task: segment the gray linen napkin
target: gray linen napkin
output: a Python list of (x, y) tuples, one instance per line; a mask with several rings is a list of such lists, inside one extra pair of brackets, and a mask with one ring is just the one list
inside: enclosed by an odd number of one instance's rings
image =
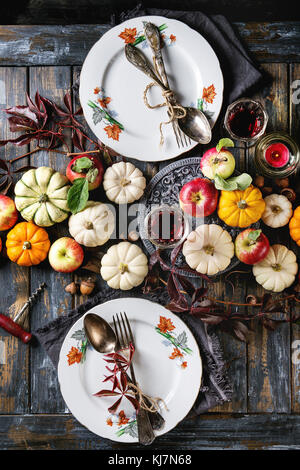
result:
[[(198, 343), (203, 364), (203, 378), (199, 394), (191, 414), (200, 414), (215, 406), (231, 399), (232, 390), (228, 380), (219, 340), (212, 327), (208, 327), (198, 319), (186, 314), (180, 315), (180, 317), (192, 331)], [(87, 311), (97, 305), (112, 299), (123, 297), (138, 297), (153, 301), (165, 306), (169, 301), (168, 295), (165, 289), (151, 294), (142, 294), (140, 289), (135, 289), (129, 292), (125, 292), (116, 291), (107, 287), (107, 289), (100, 292), (86, 302), (70, 312), (66, 315), (59, 317), (42, 328), (38, 329), (34, 334), (45, 349), (56, 368), (58, 364), (60, 350), (66, 335), (73, 324)]]
[(199, 11), (175, 11), (164, 9), (143, 8), (141, 3), (134, 9), (113, 16), (111, 20), (112, 24), (117, 24), (124, 21), (138, 16), (151, 15), (162, 16), (178, 20), (183, 22), (200, 33), (209, 43), (218, 57), (221, 67), (224, 79), (224, 93), (223, 108), (238, 98), (247, 94), (251, 94), (256, 87), (267, 77), (251, 59), (247, 53), (241, 42), (236, 35), (231, 25), (223, 15), (211, 15), (210, 17)]

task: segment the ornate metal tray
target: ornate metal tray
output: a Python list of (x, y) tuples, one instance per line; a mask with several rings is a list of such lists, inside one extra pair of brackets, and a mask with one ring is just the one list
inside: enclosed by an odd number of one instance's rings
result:
[[(146, 249), (150, 255), (158, 248), (147, 238), (144, 225), (145, 218), (153, 206), (162, 204), (175, 205), (179, 205), (179, 193), (183, 185), (194, 178), (203, 177), (200, 167), (200, 163), (201, 157), (190, 157), (174, 162), (164, 168), (155, 175), (147, 186), (138, 208), (138, 224), (141, 239)], [(220, 219), (215, 211), (212, 215), (208, 216), (203, 219), (188, 217), (191, 232), (201, 223), (212, 224), (217, 224), (229, 232), (234, 242), (236, 237), (243, 229), (234, 227), (230, 227)], [(180, 253), (175, 264), (178, 274), (190, 277), (197, 277), (196, 273), (184, 271), (180, 269), (187, 265), (184, 256)], [(224, 270), (219, 272), (215, 277), (230, 271), (240, 263), (238, 259), (235, 255), (231, 261), (230, 265)], [(165, 249), (161, 251), (161, 255), (165, 262), (171, 266), (170, 257), (172, 249)], [(258, 222), (251, 226), (257, 228), (261, 225)]]

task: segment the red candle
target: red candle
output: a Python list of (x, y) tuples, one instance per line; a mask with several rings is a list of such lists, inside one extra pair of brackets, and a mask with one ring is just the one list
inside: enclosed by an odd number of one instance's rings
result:
[(267, 148), (265, 152), (265, 158), (269, 165), (275, 168), (282, 168), (288, 163), (290, 155), (289, 149), (282, 143), (278, 142), (275, 143), (271, 144), (267, 147)]

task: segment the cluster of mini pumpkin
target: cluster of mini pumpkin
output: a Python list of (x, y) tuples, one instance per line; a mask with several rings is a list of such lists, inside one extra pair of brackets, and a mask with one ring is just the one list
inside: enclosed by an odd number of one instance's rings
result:
[[(291, 202), (284, 195), (272, 194), (263, 199), (262, 192), (256, 187), (251, 185), (244, 190), (221, 191), (219, 198), (217, 210), (218, 215), (229, 227), (247, 228), (261, 219), (268, 227), (277, 228), (289, 224), (290, 236), (300, 247), (300, 206), (293, 211)], [(226, 269), (237, 250), (230, 234), (218, 225), (214, 224), (204, 224), (198, 226), (194, 231), (190, 233), (183, 245), (183, 251), (187, 264), (198, 272), (209, 275), (214, 275)], [(268, 247), (263, 258), (253, 265), (253, 273), (258, 283), (268, 290), (279, 292), (290, 286), (294, 282), (298, 269), (296, 257), (293, 251), (279, 244)], [(252, 231), (248, 228), (247, 232)]]
[[(71, 215), (68, 222), (69, 232), (73, 238), (64, 237), (56, 241), (51, 245), (46, 228), (66, 220), (70, 214), (68, 203), (68, 192), (74, 179), (86, 177), (85, 173), (75, 173), (72, 164), (76, 157), (67, 168), (67, 177), (49, 167), (43, 167), (28, 170), (17, 183), (15, 187), (15, 201), (6, 196), (0, 195), (0, 231), (8, 231), (6, 242), (7, 256), (12, 261), (21, 266), (31, 266), (39, 264), (46, 259), (49, 253), (49, 261), (52, 267), (57, 270), (51, 252), (53, 246), (60, 242), (66, 240), (79, 247), (79, 261), (75, 268), (68, 271), (76, 270), (83, 261), (83, 252), (81, 245), (88, 247), (94, 247), (103, 245), (109, 240), (115, 228), (115, 218), (113, 212), (105, 203), (88, 201), (84, 209)], [(102, 261), (101, 274), (112, 288), (127, 290), (138, 285), (142, 282), (148, 271), (147, 258), (138, 246), (128, 242), (122, 242), (109, 248)], [(146, 183), (144, 176), (132, 163), (120, 162), (114, 164), (105, 171), (103, 185), (108, 199), (117, 204), (131, 203), (142, 196)], [(89, 190), (96, 189), (102, 181), (101, 165), (97, 164), (98, 178), (96, 184), (89, 183)], [(16, 224), (19, 212), (25, 221)], [(2, 241), (0, 237), (0, 252), (2, 248)]]

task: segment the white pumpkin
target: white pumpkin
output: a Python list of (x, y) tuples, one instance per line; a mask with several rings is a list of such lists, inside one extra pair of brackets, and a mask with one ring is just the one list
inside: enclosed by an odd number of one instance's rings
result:
[(222, 229), (219, 225), (213, 224), (205, 224), (197, 227), (195, 231), (191, 232), (184, 243), (183, 247), (183, 251), (187, 264), (198, 272), (209, 275), (214, 275), (223, 270), (229, 265), (234, 253), (234, 245), (231, 236), (227, 231)]
[(283, 245), (277, 244), (271, 246), (267, 255), (262, 261), (253, 266), (253, 273), (257, 282), (263, 286), (267, 290), (275, 292), (280, 292), (291, 285), (294, 281), (298, 270), (298, 266), (296, 260), (296, 256), (293, 251), (290, 250)]
[(85, 209), (71, 216), (69, 220), (69, 231), (71, 235), (78, 243), (88, 247), (94, 247), (103, 245), (108, 241), (115, 228), (115, 222), (113, 213), (108, 207), (108, 206), (100, 202), (95, 202), (89, 201)]
[(293, 213), (292, 204), (285, 196), (276, 194), (272, 194), (264, 198), (266, 204), (264, 212), (261, 217), (263, 221), (266, 225), (270, 227), (275, 228), (281, 227), (287, 225)]
[(146, 184), (146, 180), (141, 171), (129, 162), (118, 162), (107, 168), (107, 169), (104, 175), (103, 184), (108, 199), (118, 204), (132, 203), (143, 195)]
[(103, 257), (101, 261), (101, 275), (111, 288), (125, 290), (129, 290), (141, 284), (148, 272), (148, 261), (146, 256), (141, 249), (137, 245), (124, 241), (110, 247), (107, 252)]

